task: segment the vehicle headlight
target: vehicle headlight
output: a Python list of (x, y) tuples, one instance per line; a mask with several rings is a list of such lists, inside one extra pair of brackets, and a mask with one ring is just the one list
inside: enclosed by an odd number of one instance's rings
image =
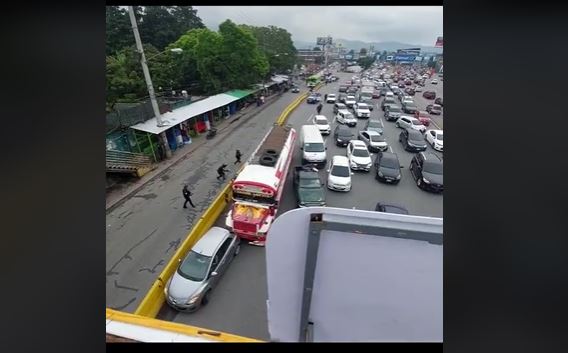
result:
[(350, 164), (351, 167), (354, 168), (352, 167), (357, 167), (357, 164), (355, 162), (351, 161)]
[(395, 178), (398, 180), (402, 179), (401, 178), (401, 175), (399, 175)]
[(427, 184), (430, 184), (430, 181), (427, 179), (423, 177), (423, 179), (422, 177), (423, 181)]
[(193, 304), (199, 299), (200, 295), (198, 294), (196, 295), (195, 295), (191, 297), (190, 298), (187, 303), (188, 304)]
[(380, 170), (378, 173), (378, 176), (383, 177), (384, 175)]
[(373, 162), (369, 162), (369, 164), (368, 162), (366, 166), (368, 167), (371, 167), (372, 163)]

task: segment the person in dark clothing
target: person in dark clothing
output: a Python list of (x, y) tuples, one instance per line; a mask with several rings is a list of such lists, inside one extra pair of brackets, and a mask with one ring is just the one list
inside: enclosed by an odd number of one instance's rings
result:
[(217, 169), (218, 175), (217, 179), (220, 180), (222, 178), (224, 181), (226, 178), (225, 173), (228, 171), (225, 169), (227, 166), (228, 165), (224, 164)]
[(328, 94), (326, 93), (324, 96), (324, 101), (328, 102), (327, 101), (327, 98)]
[(316, 110), (317, 108), (317, 114), (320, 114), (323, 107), (324, 106), (320, 103), (317, 107)]
[(185, 199), (185, 201), (183, 205), (183, 208), (187, 208), (187, 203), (189, 202), (192, 207), (195, 208), (195, 206), (192, 201), (190, 197), (193, 194), (188, 190), (188, 186), (186, 185), (184, 185), (182, 192)]
[(242, 163), (241, 162), (241, 160), (242, 154), (238, 148), (236, 151), (236, 156), (235, 154), (236, 160), (234, 164)]

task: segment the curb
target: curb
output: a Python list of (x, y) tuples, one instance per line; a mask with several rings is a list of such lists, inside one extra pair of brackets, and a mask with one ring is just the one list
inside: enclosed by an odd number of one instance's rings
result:
[[(134, 195), (136, 193), (142, 189), (146, 184), (169, 171), (173, 167), (183, 160), (184, 160), (193, 152), (197, 150), (203, 146), (209, 140), (205, 139), (197, 144), (195, 148), (191, 151), (189, 151), (182, 157), (181, 157), (163, 170), (158, 173), (145, 181), (137, 187), (120, 198), (115, 202), (109, 206), (105, 208), (105, 213), (107, 214), (112, 211)], [(272, 98), (270, 102), (266, 102), (264, 107), (258, 110), (253, 111), (249, 116), (248, 113), (246, 113), (239, 117), (233, 120), (226, 126), (217, 132), (222, 132), (231, 127), (235, 129), (239, 127), (245, 123), (250, 119), (260, 113), (269, 106), (276, 102), (276, 98), (281, 97), (281, 95), (276, 97)], [(234, 123), (237, 125), (230, 126)], [(241, 120), (244, 116), (245, 118)]]

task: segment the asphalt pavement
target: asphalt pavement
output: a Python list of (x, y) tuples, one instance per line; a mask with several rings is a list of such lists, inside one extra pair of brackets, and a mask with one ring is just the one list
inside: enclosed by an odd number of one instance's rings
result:
[[(243, 242), (240, 254), (235, 258), (215, 290), (212, 293), (209, 304), (194, 313), (179, 313), (165, 305), (162, 309), (158, 317), (164, 319), (196, 326), (269, 341), (267, 325), (266, 302), (267, 298), (265, 256), (264, 248), (251, 246)], [(437, 217), (443, 217), (443, 195), (425, 192), (417, 187), (408, 169), (413, 153), (404, 151), (397, 137), (401, 130), (396, 128), (393, 122), (385, 122), (380, 105), (381, 99), (374, 99), (375, 107), (371, 114), (374, 119), (382, 119), (385, 127), (385, 135), (391, 151), (396, 152), (403, 167), (402, 178), (398, 185), (382, 184), (375, 180), (372, 172), (356, 172), (353, 176), (353, 186), (351, 191), (346, 193), (336, 192), (326, 189), (327, 205), (334, 207), (374, 210), (376, 202), (392, 203), (404, 206), (414, 215)], [(310, 119), (316, 112), (316, 106), (303, 102), (289, 117), (287, 123), (291, 124), (299, 132), (302, 125), (309, 124)], [(292, 173), (289, 172), (278, 215), (296, 207), (296, 200), (292, 183)], [(326, 140), (328, 161), (335, 155), (346, 155), (346, 147), (336, 147), (331, 134)], [(322, 93), (337, 93), (339, 83), (351, 78), (352, 73), (337, 73), (341, 80), (324, 86), (318, 91)], [(333, 104), (324, 104), (322, 112), (330, 121), (333, 130), (337, 124), (333, 118)], [(298, 140), (291, 165), (299, 165), (301, 160)], [(425, 109), (428, 100), (422, 99), (420, 92), (416, 96), (416, 102), (420, 109)], [(357, 126), (350, 128), (357, 132), (364, 127), (366, 120), (360, 119)], [(327, 179), (326, 167), (319, 172), (323, 182)], [(225, 226), (225, 213), (217, 221), (218, 226)], [(435, 88), (440, 96), (442, 85)], [(429, 152), (441, 154), (428, 147)], [(248, 151), (255, 149), (252, 143)], [(247, 131), (247, 137), (252, 137)]]
[[(135, 194), (107, 214), (106, 221), (106, 303), (107, 307), (127, 312), (134, 312), (148, 290), (202, 213), (210, 204), (238, 167), (233, 165), (235, 158), (235, 150), (240, 149), (243, 154), (243, 160), (249, 157), (268, 130), (276, 121), (280, 114), (298, 95), (287, 91), (272, 104), (250, 120), (235, 129), (226, 129), (194, 151), (188, 157), (171, 168), (165, 173), (149, 182)], [(192, 199), (197, 208), (183, 208), (182, 186), (187, 183), (193, 194)], [(231, 172), (225, 182), (217, 180), (217, 168), (224, 163), (228, 164), (228, 168)], [(243, 253), (243, 259), (247, 254), (246, 249)]]

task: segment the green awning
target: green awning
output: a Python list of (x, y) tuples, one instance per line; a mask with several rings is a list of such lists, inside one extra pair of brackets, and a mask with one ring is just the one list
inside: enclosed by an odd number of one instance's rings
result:
[(242, 98), (247, 96), (257, 91), (258, 90), (243, 90), (235, 89), (237, 90), (233, 90), (225, 92), (225, 94), (230, 95), (237, 98)]

